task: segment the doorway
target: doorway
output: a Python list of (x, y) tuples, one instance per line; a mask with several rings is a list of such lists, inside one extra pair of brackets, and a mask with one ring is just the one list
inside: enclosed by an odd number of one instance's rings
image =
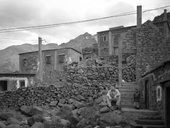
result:
[(7, 81), (5, 80), (1, 80), (0, 83), (0, 91), (6, 91), (7, 89)]
[[(170, 128), (170, 86), (166, 87), (166, 91), (165, 95), (166, 93), (165, 104), (166, 105), (165, 108), (166, 109), (165, 116), (166, 124), (167, 128)], [(170, 85), (170, 84), (168, 81), (169, 85)]]
[(145, 109), (149, 109), (149, 90), (150, 92), (149, 87), (149, 80), (145, 80), (145, 88), (144, 86), (145, 90), (144, 88), (145, 100)]

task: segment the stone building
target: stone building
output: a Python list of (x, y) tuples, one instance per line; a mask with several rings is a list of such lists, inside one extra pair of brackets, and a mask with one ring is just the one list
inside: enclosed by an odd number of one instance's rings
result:
[(170, 37), (169, 39), (170, 31), (170, 13), (166, 13), (165, 9), (164, 13), (159, 16), (155, 17), (153, 21), (147, 21), (140, 26), (139, 28), (135, 26), (126, 27), (120, 26), (121, 27), (110, 28), (110, 29), (106, 31), (98, 32), (98, 38), (99, 56), (104, 56), (104, 57), (112, 55), (114, 56), (118, 56), (120, 51), (119, 47), (121, 48), (122, 58), (122, 63), (126, 63), (126, 62), (131, 55), (135, 55), (136, 60), (135, 61), (137, 65), (136, 66), (136, 74), (139, 79), (141, 75), (148, 71), (152, 69), (161, 63), (166, 61), (170, 59)]
[(115, 27), (108, 29), (110, 30), (102, 31), (97, 33), (98, 37), (98, 45), (99, 49), (98, 47), (99, 56), (103, 56), (101, 57), (113, 55), (118, 56), (118, 51), (119, 53), (118, 49), (121, 36), (120, 38), (120, 36), (121, 34), (126, 32), (131, 29), (135, 27), (136, 26), (123, 27), (125, 26), (117, 26), (119, 27)]
[(35, 74), (19, 73), (0, 73), (0, 92), (3, 91), (10, 91), (15, 90), (21, 87), (25, 87), (32, 86), (34, 84), (34, 80)]
[[(73, 62), (78, 62), (80, 61), (82, 57), (81, 52), (78, 51), (72, 48), (62, 48), (58, 49), (42, 50), (42, 71), (43, 83), (49, 84), (53, 84), (58, 81), (61, 75), (59, 74), (64, 70), (64, 66)], [(39, 51), (33, 51), (35, 52), (20, 53), (19, 56), (20, 72), (23, 73), (36, 73), (38, 78), (39, 65), (38, 52)]]
[(160, 112), (163, 118), (166, 122), (165, 125), (166, 123), (167, 128), (169, 128), (170, 126), (170, 104), (169, 100), (170, 94), (170, 61), (166, 61), (154, 69), (149, 72), (148, 72), (142, 76), (142, 78), (140, 81), (140, 87), (139, 85), (141, 92), (141, 99), (140, 103), (141, 107), (147, 109), (156, 110)]

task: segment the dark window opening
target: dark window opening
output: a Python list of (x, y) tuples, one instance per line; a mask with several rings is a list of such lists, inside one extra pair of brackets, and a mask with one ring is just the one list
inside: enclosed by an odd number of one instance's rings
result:
[(106, 41), (106, 36), (103, 36), (103, 41)]
[(23, 59), (23, 66), (27, 66), (28, 64), (27, 59)]
[(65, 62), (65, 55), (58, 55), (58, 63), (62, 64), (63, 63)]
[(0, 81), (0, 91), (6, 91), (7, 89), (7, 81), (3, 80), (4, 81)]
[(46, 56), (46, 64), (51, 64), (51, 56)]
[(79, 57), (79, 61), (82, 61), (82, 57)]
[(25, 87), (25, 80), (20, 80), (20, 86), (21, 88)]

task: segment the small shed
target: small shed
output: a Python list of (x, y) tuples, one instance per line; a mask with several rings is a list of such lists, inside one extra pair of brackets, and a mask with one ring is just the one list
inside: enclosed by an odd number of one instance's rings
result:
[(14, 73), (0, 73), (0, 92), (6, 91), (10, 91), (15, 90), (21, 87), (27, 87), (33, 85), (34, 83), (35, 74)]
[(169, 128), (170, 126), (170, 61), (166, 61), (154, 69), (142, 76), (142, 78), (139, 82), (139, 86), (141, 93), (141, 100), (140, 104), (142, 108), (149, 109), (159, 111), (166, 123), (166, 127)]

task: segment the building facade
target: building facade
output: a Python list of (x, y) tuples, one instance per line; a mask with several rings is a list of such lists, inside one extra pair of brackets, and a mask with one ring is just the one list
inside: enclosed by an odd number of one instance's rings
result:
[[(62, 48), (58, 49), (44, 50), (42, 52), (42, 73), (43, 83), (50, 84), (54, 84), (54, 80), (56, 83), (56, 79), (59, 80), (60, 76), (59, 74), (64, 70), (64, 66), (67, 64), (71, 64), (73, 62), (78, 62), (80, 61), (82, 57), (81, 52), (78, 51), (72, 48)], [(20, 70), (21, 73), (34, 73), (38, 75), (36, 75), (38, 78), (39, 68), (40, 70), (39, 64), (39, 60), (38, 51), (34, 51), (36, 52), (31, 52), (23, 53), (19, 54), (19, 58)]]
[(141, 99), (140, 104), (142, 108), (156, 110), (160, 112), (162, 116), (166, 123), (165, 123), (167, 127), (168, 128), (170, 127), (170, 104), (169, 100), (170, 94), (170, 61), (166, 61), (159, 66), (149, 72), (144, 75), (140, 81), (140, 83)]
[(19, 88), (24, 87), (28, 87), (34, 85), (34, 82), (35, 74), (19, 73), (0, 73), (0, 92), (7, 91), (13, 91)]

